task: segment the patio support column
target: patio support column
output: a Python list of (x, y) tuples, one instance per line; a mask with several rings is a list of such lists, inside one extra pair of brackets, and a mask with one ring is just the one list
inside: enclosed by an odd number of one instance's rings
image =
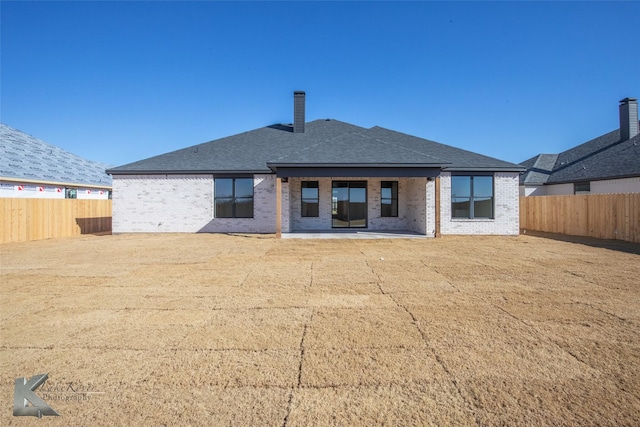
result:
[(278, 177), (276, 179), (276, 238), (281, 239), (282, 229), (282, 179)]
[(437, 238), (441, 237), (441, 233), (440, 229), (441, 225), (441, 221), (440, 214), (441, 216), (440, 201), (441, 197), (440, 196), (440, 178), (439, 176), (435, 178), (435, 236), (433, 236)]

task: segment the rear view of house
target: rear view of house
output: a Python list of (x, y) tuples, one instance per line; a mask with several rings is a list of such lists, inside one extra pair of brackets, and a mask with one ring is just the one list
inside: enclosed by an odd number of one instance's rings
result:
[(273, 125), (164, 154), (108, 170), (113, 177), (113, 232), (202, 232), (289, 233), (301, 231), (354, 230), (389, 231), (406, 231), (429, 236), (441, 234), (491, 234), (514, 235), (519, 233), (518, 178), (524, 167), (428, 140), (379, 127), (365, 128), (332, 119), (305, 121), (305, 92), (294, 92), (294, 123)]

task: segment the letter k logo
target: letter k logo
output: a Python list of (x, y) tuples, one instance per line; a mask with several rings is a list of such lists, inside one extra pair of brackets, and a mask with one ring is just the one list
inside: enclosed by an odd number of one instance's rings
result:
[[(43, 415), (50, 416), (58, 416), (59, 414), (54, 410), (42, 399), (33, 392), (48, 379), (48, 374), (34, 375), (28, 382), (26, 378), (19, 378), (15, 379), (13, 416), (36, 416), (41, 419)], [(28, 406), (30, 402), (32, 406)]]

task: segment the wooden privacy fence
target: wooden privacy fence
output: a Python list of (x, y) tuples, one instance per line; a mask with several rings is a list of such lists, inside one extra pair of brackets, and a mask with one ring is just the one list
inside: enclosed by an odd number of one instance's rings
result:
[(640, 243), (640, 192), (629, 194), (601, 194), (579, 195), (541, 196), (520, 197), (520, 228), (524, 230), (531, 230), (581, 236), (586, 236), (604, 239), (614, 239)]
[(110, 232), (112, 224), (112, 200), (46, 199), (0, 198), (0, 212), (2, 216), (0, 226), (0, 243), (18, 242), (58, 237), (65, 237), (102, 232)]

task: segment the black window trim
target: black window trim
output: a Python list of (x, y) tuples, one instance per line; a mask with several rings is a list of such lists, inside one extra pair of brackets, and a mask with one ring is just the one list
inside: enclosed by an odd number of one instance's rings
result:
[[(300, 213), (301, 217), (308, 218), (316, 218), (320, 216), (319, 213), (319, 181), (315, 180), (302, 180), (300, 188), (300, 195), (301, 199), (300, 201), (301, 205), (301, 209)], [(303, 188), (315, 188), (317, 191), (316, 195), (315, 202), (306, 202), (304, 201), (310, 199), (303, 196)], [(305, 210), (304, 207), (305, 203), (312, 204), (316, 204), (316, 215), (311, 215), (305, 214)], [(315, 184), (315, 187), (304, 187), (308, 183)]]
[(574, 195), (589, 194), (591, 193), (591, 181), (588, 181), (584, 182), (574, 182), (573, 185), (573, 189)]
[[(450, 202), (451, 208), (451, 219), (460, 221), (469, 220), (495, 220), (495, 174), (491, 172), (481, 172), (467, 173), (459, 172), (457, 173), (451, 173), (451, 191), (450, 195), (451, 199)], [(492, 213), (491, 217), (476, 217), (474, 210), (474, 177), (486, 177), (488, 176), (492, 178), (492, 184), (491, 207)], [(455, 217), (453, 214), (453, 177), (457, 177), (470, 177), (470, 182), (469, 213), (469, 217)]]
[[(221, 175), (219, 176), (214, 176), (214, 218), (225, 219), (253, 219), (255, 216), (255, 189), (253, 185), (254, 176), (230, 175)], [(242, 216), (242, 217), (237, 216), (236, 209), (236, 198), (235, 194), (236, 190), (236, 186), (235, 184), (237, 179), (246, 179), (252, 181), (252, 190), (251, 201), (252, 207), (251, 212), (251, 216), (249, 217)], [(217, 203), (218, 197), (215, 191), (215, 181), (218, 179), (228, 179), (232, 180), (232, 197), (233, 201), (232, 210), (232, 216), (218, 216), (217, 211)]]
[[(396, 180), (383, 180), (380, 184), (380, 213), (381, 217), (397, 218), (399, 215), (399, 182)], [(394, 211), (393, 207), (395, 204), (395, 215), (384, 215), (382, 207), (383, 203), (383, 200), (391, 200), (392, 212)], [(382, 196), (382, 188), (391, 188), (391, 198), (387, 198)], [(385, 187), (384, 184), (391, 184), (391, 187)], [(395, 183), (395, 192), (393, 191), (394, 189), (393, 183)]]

